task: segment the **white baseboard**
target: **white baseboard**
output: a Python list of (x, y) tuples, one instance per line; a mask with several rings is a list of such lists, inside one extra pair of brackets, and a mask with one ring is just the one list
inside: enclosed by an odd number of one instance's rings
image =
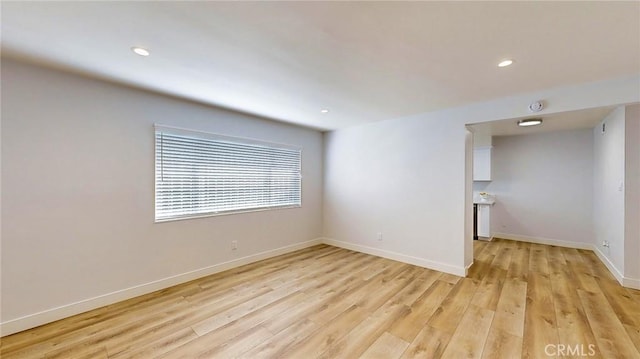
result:
[(624, 277), (623, 279), (622, 286), (630, 288), (640, 290), (640, 279), (636, 279), (627, 277)]
[(612, 274), (621, 285), (623, 285), (624, 279), (623, 281), (624, 277), (623, 275), (615, 266), (600, 250), (597, 246), (593, 245), (592, 246), (591, 250), (592, 249), (596, 255)]
[[(465, 268), (428, 260), (382, 249), (325, 238), (316, 238), (316, 239), (263, 252), (166, 278), (98, 296), (0, 323), (0, 336), (5, 336), (98, 308), (193, 280), (244, 265), (320, 244), (325, 244), (402, 262), (459, 276), (466, 276), (473, 262)], [(573, 248), (593, 250), (599, 258), (623, 286), (640, 290), (640, 279), (624, 277), (600, 250), (595, 246), (577, 242), (570, 242), (539, 238), (516, 236), (507, 234), (495, 233), (495, 237), (535, 243), (546, 244)]]
[(563, 247), (579, 249), (592, 250), (600, 260), (607, 268), (622, 286), (640, 290), (640, 279), (631, 278), (623, 276), (622, 272), (603, 254), (598, 246), (591, 243), (587, 243), (567, 241), (536, 237), (530, 237), (504, 233), (493, 233), (494, 238), (500, 238), (519, 241), (541, 244), (558, 246)]
[(559, 240), (540, 237), (532, 237), (513, 234), (505, 233), (493, 233), (493, 238), (500, 238), (518, 241), (540, 244), (550, 245), (570, 248), (592, 250), (594, 246), (590, 243), (587, 243), (568, 241)]
[(323, 243), (322, 237), (312, 240), (262, 252), (177, 275), (113, 292), (32, 314), (0, 323), (0, 336), (4, 336), (32, 328), (114, 303), (146, 294), (213, 274), (251, 263), (302, 249)]
[(604, 263), (607, 268), (621, 285), (629, 288), (636, 289), (640, 290), (640, 279), (635, 278), (625, 277), (611, 261), (601, 251), (598, 246), (594, 245), (593, 250), (597, 257)]
[(469, 271), (472, 266), (473, 266), (474, 262), (473, 260), (470, 264), (465, 267), (465, 277), (468, 276)]
[(466, 276), (467, 268), (454, 266), (447, 264), (428, 260), (399, 253), (362, 245), (337, 240), (328, 238), (324, 238), (323, 243), (334, 246), (351, 250), (376, 256), (398, 261), (405, 263), (439, 271), (459, 276)]

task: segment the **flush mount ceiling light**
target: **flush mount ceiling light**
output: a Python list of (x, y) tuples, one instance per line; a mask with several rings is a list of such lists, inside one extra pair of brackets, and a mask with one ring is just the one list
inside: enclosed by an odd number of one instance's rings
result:
[(518, 126), (522, 127), (526, 127), (539, 125), (542, 124), (542, 119), (538, 118), (530, 118), (532, 119), (527, 119), (521, 120), (517, 122)]
[(499, 62), (498, 67), (506, 67), (512, 64), (514, 60), (506, 59)]
[(320, 112), (324, 114), (328, 113), (330, 111), (327, 109), (321, 109)]
[(150, 55), (150, 52), (146, 49), (139, 47), (132, 47), (131, 50), (138, 55), (143, 56), (145, 57)]

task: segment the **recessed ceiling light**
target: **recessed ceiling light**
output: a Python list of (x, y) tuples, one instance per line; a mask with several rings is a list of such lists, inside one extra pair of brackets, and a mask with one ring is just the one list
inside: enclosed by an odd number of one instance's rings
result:
[(507, 59), (503, 60), (498, 64), (498, 67), (506, 67), (512, 64), (513, 62), (513, 60)]
[(143, 56), (145, 57), (150, 55), (150, 52), (146, 49), (139, 47), (132, 47), (131, 50), (135, 53), (141, 56)]
[(327, 109), (321, 109), (320, 112), (324, 114), (328, 113), (330, 111)]
[(530, 119), (526, 119), (518, 121), (518, 126), (522, 127), (526, 127), (539, 125), (542, 124), (542, 119), (538, 118), (534, 118)]

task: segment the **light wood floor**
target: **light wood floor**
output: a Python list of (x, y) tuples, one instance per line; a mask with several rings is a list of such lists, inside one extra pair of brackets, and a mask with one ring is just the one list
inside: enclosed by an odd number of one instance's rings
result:
[(640, 292), (621, 287), (592, 252), (502, 240), (475, 243), (475, 263), (467, 279), (325, 245), (315, 247), (263, 261), (99, 309), (1, 339), (1, 358), (405, 358), (490, 358), (549, 357), (545, 353), (557, 354), (564, 344), (563, 354), (596, 354), (590, 357), (617, 358), (640, 358)]

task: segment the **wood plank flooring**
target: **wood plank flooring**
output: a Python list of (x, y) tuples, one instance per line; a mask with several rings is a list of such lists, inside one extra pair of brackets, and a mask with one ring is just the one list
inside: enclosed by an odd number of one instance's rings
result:
[(418, 267), (325, 245), (317, 246), (252, 264), (98, 309), (0, 339), (0, 355), (3, 359), (24, 358), (390, 358), (536, 358), (589, 356), (595, 358), (640, 358), (640, 292), (621, 287), (592, 252), (497, 239), (493, 242), (474, 241), (475, 263), (466, 279)]

